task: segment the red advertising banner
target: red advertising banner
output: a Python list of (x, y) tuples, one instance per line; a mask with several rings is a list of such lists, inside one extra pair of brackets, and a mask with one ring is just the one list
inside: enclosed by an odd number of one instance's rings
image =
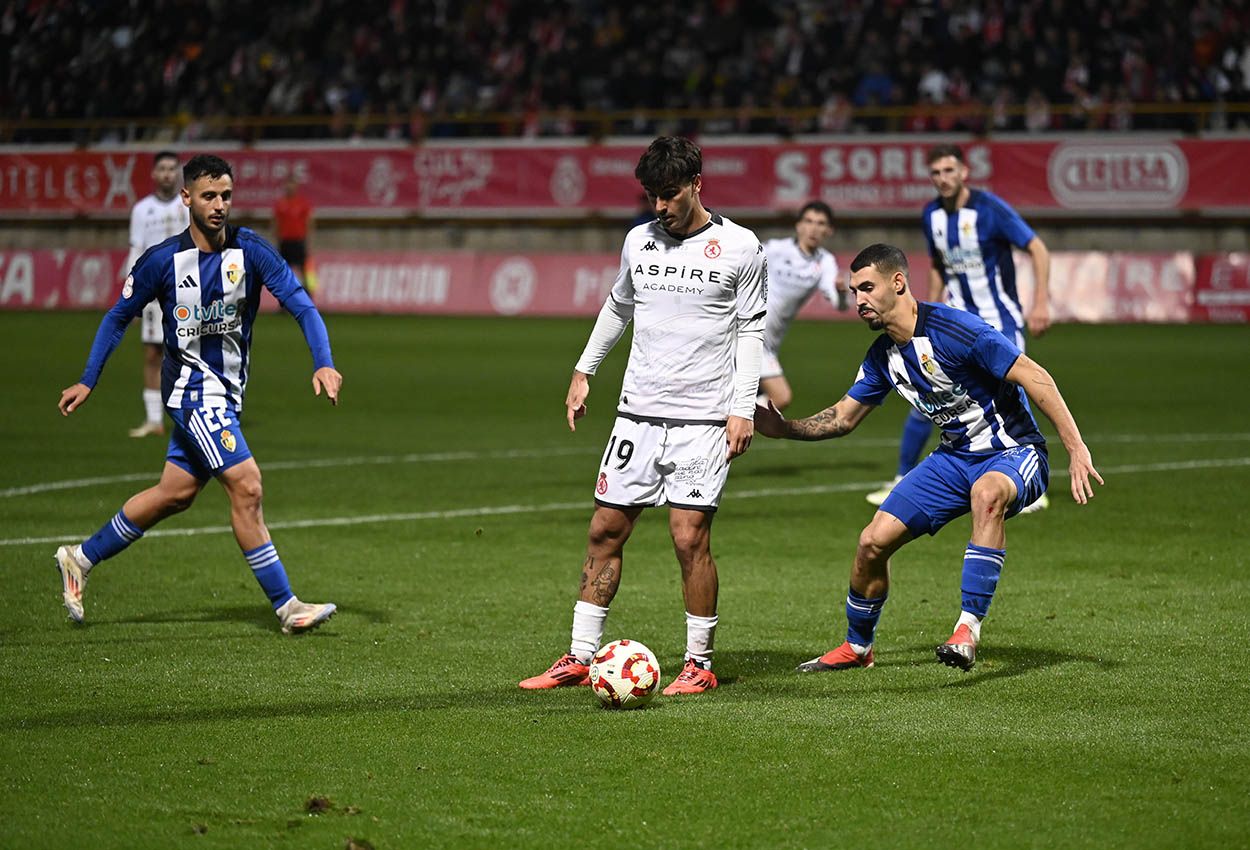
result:
[(1197, 277), (1190, 320), (1197, 322), (1250, 322), (1250, 254), (1241, 253), (1222, 255), (1203, 255), (1196, 259)]
[[(619, 256), (613, 253), (540, 254), (528, 253), (321, 251), (315, 257), (319, 286), (315, 294), (320, 308), (329, 313), (534, 316), (593, 316), (598, 312), (618, 272)], [(1250, 322), (1250, 254), (1055, 252), (1051, 257), (1050, 300), (1054, 321), (1093, 323), (1146, 322)], [(0, 250), (0, 310), (105, 309), (116, 302), (125, 273), (125, 251)], [(840, 311), (817, 294), (799, 315), (808, 319), (854, 320), (853, 310)], [(1021, 302), (1027, 307), (1032, 302), (1033, 274), (1027, 255), (1016, 255)], [(927, 286), (928, 256), (916, 254), (909, 256), (913, 279), (923, 291)], [(838, 256), (844, 286), (851, 255)], [(276, 308), (271, 298), (264, 307)]]
[[(302, 181), (310, 201), (321, 215), (574, 216), (590, 213), (627, 217), (635, 211), (640, 188), (632, 175), (644, 142), (594, 144), (429, 143), (417, 146), (264, 147), (219, 151), (234, 165), (237, 207), (257, 213), (267, 213), (291, 175)], [(1250, 170), (1240, 166), (1250, 159), (1250, 138), (1204, 139), (1094, 135), (1035, 141), (963, 141), (973, 184), (994, 191), (1022, 210), (1077, 214), (1117, 213), (1250, 212)], [(825, 198), (839, 213), (913, 216), (934, 196), (925, 156), (935, 137), (899, 137), (872, 140), (856, 138), (827, 141), (704, 143), (704, 197), (709, 206), (731, 214), (790, 211), (813, 197)], [(150, 188), (150, 152), (131, 150), (54, 151), (0, 148), (0, 216), (123, 216)]]

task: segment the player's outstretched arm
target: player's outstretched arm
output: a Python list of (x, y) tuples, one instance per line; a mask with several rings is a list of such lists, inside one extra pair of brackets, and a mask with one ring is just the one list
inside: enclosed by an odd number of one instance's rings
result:
[(766, 407), (757, 405), (754, 418), (756, 430), (767, 437), (811, 441), (842, 437), (854, 430), (873, 409), (872, 405), (866, 405), (845, 394), (835, 405), (804, 419), (786, 420), (770, 400)]
[(588, 374), (574, 370), (566, 398), (566, 415), (568, 427), (572, 431), (576, 430), (575, 421), (586, 415), (587, 408), (584, 402), (590, 392)]
[(1055, 426), (1069, 456), (1070, 465), (1069, 469), (1071, 493), (1076, 502), (1085, 505), (1094, 494), (1091, 478), (1104, 485), (1104, 481), (1093, 465), (1091, 453), (1083, 441), (1076, 423), (1053, 378), (1046, 370), (1022, 353), (1005, 377), (1023, 388), (1031, 401), (1040, 409)]
[(317, 369), (312, 376), (312, 384), (315, 396), (320, 396), (323, 388), (332, 405), (337, 406), (339, 394), (343, 379), (340, 373), (332, 367), (324, 366)]
[(58, 405), (60, 411), (63, 416), (67, 416), (84, 403), (92, 392), (91, 388), (82, 383), (77, 383), (63, 390)]

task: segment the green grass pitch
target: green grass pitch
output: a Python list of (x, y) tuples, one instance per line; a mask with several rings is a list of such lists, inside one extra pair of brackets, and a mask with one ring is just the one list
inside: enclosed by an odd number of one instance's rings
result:
[[(88, 405), (66, 420), (54, 410), (60, 389), (78, 377), (98, 315), (4, 314), (5, 390), (0, 426), (0, 575), (0, 847), (344, 848), (349, 838), (380, 848), (1236, 847), (1250, 842), (1250, 499), (1249, 339), (1245, 327), (1057, 327), (1030, 350), (1056, 376), (1108, 483), (1084, 509), (1067, 496), (1066, 453), (1052, 440), (1051, 510), (1008, 523), (1008, 561), (973, 673), (949, 670), (932, 657), (955, 621), (966, 519), (896, 555), (874, 670), (800, 676), (794, 665), (841, 642), (849, 558), (871, 511), (862, 494), (891, 473), (904, 404), (895, 397), (846, 440), (812, 444), (757, 442), (735, 467), (713, 533), (721, 580), (716, 692), (624, 713), (601, 710), (586, 688), (526, 694), (515, 687), (565, 650), (594, 482), (628, 348), (624, 340), (592, 383), (590, 415), (573, 435), (563, 425), (563, 393), (590, 321), (329, 317), (337, 364), (347, 379), (339, 409), (311, 396), (308, 355), (295, 323), (281, 315), (258, 321), (245, 433), (265, 475), (266, 518), (298, 594), (339, 603), (340, 613), (316, 634), (285, 639), (227, 530), (227, 501), (211, 482), (195, 506), (92, 574), (83, 628), (65, 620), (52, 551), (93, 531), (161, 470), (165, 442), (125, 437), (140, 417), (138, 333), (127, 337)], [(645, 514), (631, 543), (606, 638), (638, 638), (658, 653), (666, 682), (678, 669), (685, 636), (678, 574), (662, 512)], [(859, 325), (798, 324), (782, 352), (802, 416), (840, 398), (873, 336)]]

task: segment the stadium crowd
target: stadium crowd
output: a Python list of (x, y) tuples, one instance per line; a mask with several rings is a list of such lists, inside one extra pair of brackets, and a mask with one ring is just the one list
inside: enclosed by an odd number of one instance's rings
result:
[[(74, 130), (35, 121), (86, 118), (129, 129), (117, 132), (180, 136), (362, 136), (552, 135), (669, 130), (700, 134), (950, 130), (1199, 129), (1250, 125), (1250, 113), (1218, 106), (1250, 103), (1250, 0), (851, 0), (847, 2), (718, 0), (656, 5), (583, 0), (280, 0), (259, 5), (245, 0), (8, 0), (0, 14), (0, 121), (30, 121), (7, 131), (8, 141), (75, 139)], [(636, 110), (682, 110), (676, 125)], [(1194, 103), (1218, 105), (1208, 116), (1170, 107)], [(141, 120), (166, 118), (162, 129)]]

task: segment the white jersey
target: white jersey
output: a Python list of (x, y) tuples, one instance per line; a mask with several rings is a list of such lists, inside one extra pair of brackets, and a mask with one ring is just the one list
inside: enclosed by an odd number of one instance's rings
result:
[(763, 246), (768, 261), (769, 279), (768, 313), (764, 344), (767, 352), (776, 354), (791, 322), (810, 297), (818, 290), (832, 303), (837, 303), (835, 287), (838, 270), (837, 263), (832, 253), (818, 246), (812, 255), (805, 254), (794, 237), (768, 240)]
[[(766, 313), (768, 277), (766, 256), (756, 234), (713, 212), (707, 225), (684, 237), (671, 236), (656, 220), (633, 228), (625, 239), (620, 268), (605, 307), (634, 320), (633, 338), (619, 404), (620, 415), (673, 421), (723, 423), (730, 414), (735, 398), (735, 352), (740, 332), (761, 335)], [(603, 356), (588, 346), (576, 368), (593, 375)]]
[(127, 272), (133, 269), (135, 263), (146, 250), (183, 231), (189, 226), (189, 211), (176, 192), (172, 199), (164, 202), (154, 194), (146, 196), (134, 205), (130, 216), (129, 254), (126, 265)]

